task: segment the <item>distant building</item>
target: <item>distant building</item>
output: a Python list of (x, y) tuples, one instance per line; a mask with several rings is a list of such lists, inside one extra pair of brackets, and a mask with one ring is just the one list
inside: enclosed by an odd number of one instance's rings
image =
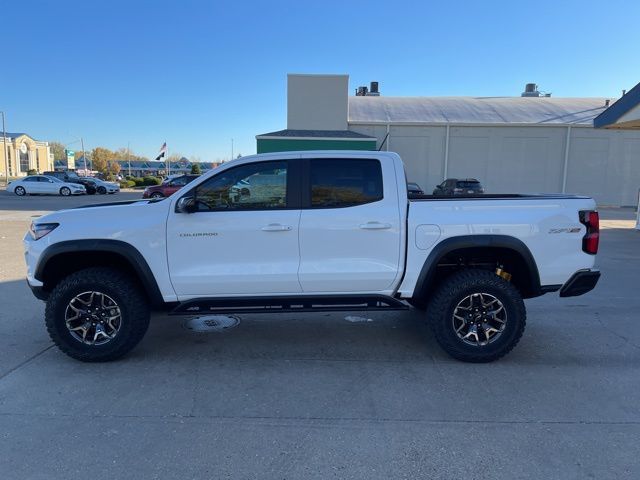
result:
[[(153, 176), (167, 176), (166, 169), (166, 163), (161, 161), (119, 160), (115, 160), (121, 167), (120, 174), (124, 176), (131, 175), (136, 177)], [(169, 175), (191, 173), (192, 162), (185, 158), (177, 162), (171, 162)], [(217, 167), (220, 163), (208, 162), (198, 162), (203, 173), (213, 168)], [(75, 160), (76, 169), (80, 174), (84, 173), (85, 165), (85, 160), (83, 156)], [(55, 160), (55, 170), (67, 170), (66, 161), (62, 160)], [(93, 166), (91, 160), (87, 159), (86, 164), (87, 171), (93, 171)]]
[(257, 152), (266, 152), (319, 149), (386, 150), (398, 152), (404, 160), (409, 181), (416, 182), (428, 193), (446, 178), (478, 178), (490, 193), (549, 193), (564, 192), (593, 196), (598, 203), (618, 206), (635, 205), (640, 184), (640, 130), (602, 129), (594, 128), (594, 118), (599, 117), (595, 127), (616, 124), (627, 128), (635, 122), (640, 126), (640, 86), (634, 89), (618, 101), (605, 98), (556, 98), (538, 91), (536, 84), (528, 84), (520, 97), (384, 97), (379, 91), (377, 82), (372, 82), (371, 88), (359, 87), (353, 97), (348, 94), (348, 75), (288, 75), (287, 129), (257, 136)]
[(42, 172), (53, 169), (53, 161), (48, 142), (39, 141), (34, 139), (25, 133), (6, 133), (6, 153), (1, 131), (0, 131), (0, 177), (6, 177), (8, 168), (9, 177), (18, 177), (27, 175), (29, 170), (34, 170), (41, 173)]

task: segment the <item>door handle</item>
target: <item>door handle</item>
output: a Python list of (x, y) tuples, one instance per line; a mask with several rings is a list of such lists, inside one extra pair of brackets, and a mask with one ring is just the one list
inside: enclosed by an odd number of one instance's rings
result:
[(276, 223), (272, 223), (261, 228), (262, 231), (289, 231), (293, 228), (290, 226), (284, 225)]
[(392, 225), (388, 223), (382, 223), (375, 221), (371, 221), (373, 222), (368, 222), (359, 226), (360, 229), (376, 230), (389, 229), (393, 226)]

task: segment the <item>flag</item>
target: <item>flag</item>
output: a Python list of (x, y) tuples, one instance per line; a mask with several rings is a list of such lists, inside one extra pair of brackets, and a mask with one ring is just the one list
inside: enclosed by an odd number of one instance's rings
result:
[(167, 151), (167, 147), (166, 142), (164, 142), (159, 152), (159, 155), (154, 159), (157, 161), (161, 159), (166, 156)]

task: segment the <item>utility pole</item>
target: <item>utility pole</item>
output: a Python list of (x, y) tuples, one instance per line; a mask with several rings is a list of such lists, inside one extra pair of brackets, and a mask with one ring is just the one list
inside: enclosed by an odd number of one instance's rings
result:
[(87, 168), (86, 153), (84, 148), (83, 137), (80, 138), (81, 142), (82, 152), (84, 164), (84, 177), (89, 176), (87, 172)]
[(130, 142), (128, 142), (127, 149), (128, 170), (128, 175), (129, 177), (131, 176), (131, 172), (130, 155)]
[(6, 138), (5, 119), (5, 115), (3, 110), (2, 112), (0, 112), (2, 115), (2, 119), (3, 141), (3, 148), (5, 163), (5, 173), (6, 183), (8, 186), (9, 180), (8, 181), (9, 176), (8, 157), (8, 152), (6, 146)]

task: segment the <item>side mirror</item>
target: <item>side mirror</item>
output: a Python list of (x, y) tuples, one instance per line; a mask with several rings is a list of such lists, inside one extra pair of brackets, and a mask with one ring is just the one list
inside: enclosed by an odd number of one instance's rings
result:
[(178, 200), (176, 207), (176, 213), (184, 213), (188, 214), (193, 213), (197, 211), (197, 203), (193, 197), (183, 197)]

